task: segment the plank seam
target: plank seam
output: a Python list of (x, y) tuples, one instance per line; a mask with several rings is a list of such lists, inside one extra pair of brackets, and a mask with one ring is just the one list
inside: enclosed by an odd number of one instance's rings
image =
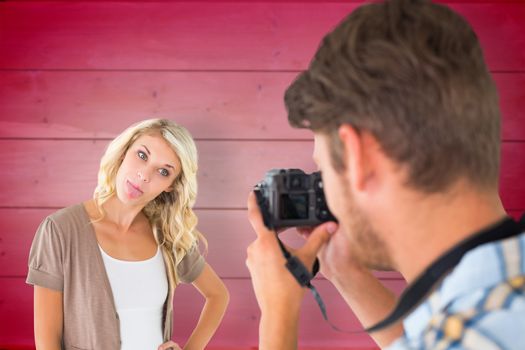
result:
[[(203, 69), (205, 68), (197, 69), (156, 69), (140, 68), (136, 69), (114, 68), (89, 68), (91, 69), (83, 68), (36, 68), (32, 67), (24, 68), (11, 68), (6, 67), (0, 68), (0, 72), (112, 72), (119, 73), (123, 72), (152, 73), (174, 73), (178, 72), (185, 73), (266, 73), (270, 74), (277, 73), (300, 73), (308, 68), (306, 67), (303, 69), (215, 69), (211, 68)], [(491, 73), (499, 73), (520, 74), (525, 73), (525, 69), (513, 70), (497, 70), (490, 70)]]

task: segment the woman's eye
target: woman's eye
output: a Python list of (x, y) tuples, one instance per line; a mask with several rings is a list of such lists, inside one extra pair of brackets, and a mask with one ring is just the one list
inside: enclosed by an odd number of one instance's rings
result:
[(140, 151), (137, 152), (138, 157), (144, 160), (147, 160), (147, 156), (144, 152)]
[(169, 176), (169, 171), (165, 169), (160, 169), (159, 172), (162, 176)]

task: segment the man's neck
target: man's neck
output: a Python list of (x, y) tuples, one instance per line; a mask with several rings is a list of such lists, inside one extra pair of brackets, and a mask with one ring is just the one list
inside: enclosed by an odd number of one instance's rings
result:
[(396, 265), (396, 267), (409, 283), (411, 282), (439, 257), (463, 240), (502, 219), (506, 214), (496, 191), (489, 193), (482, 194), (478, 191), (470, 190), (465, 190), (465, 186), (458, 185), (446, 194), (442, 194), (416, 198), (415, 194), (407, 194), (410, 198), (406, 198), (403, 205), (396, 204), (397, 210), (392, 210), (390, 215), (381, 222), (382, 227), (397, 228), (393, 230), (381, 230), (389, 233), (388, 244), (392, 259)]

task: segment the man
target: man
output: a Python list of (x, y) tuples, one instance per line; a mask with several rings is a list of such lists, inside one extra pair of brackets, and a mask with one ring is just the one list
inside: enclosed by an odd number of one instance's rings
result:
[[(370, 270), (398, 270), (411, 286), (420, 279), (432, 282), (418, 300), (407, 300), (413, 307), (403, 320), (370, 334), (378, 345), (392, 349), (425, 348), (515, 349), (525, 345), (525, 235), (517, 224), (508, 219), (498, 195), (498, 178), (500, 158), (500, 119), (496, 89), (488, 71), (476, 36), (465, 20), (446, 7), (422, 0), (393, 0), (363, 6), (355, 10), (332, 32), (326, 36), (307, 70), (299, 75), (286, 92), (285, 99), (291, 126), (312, 129), (315, 143), (313, 157), (322, 173), (327, 201), (340, 226), (332, 222), (321, 225), (309, 233), (305, 245), (294, 253), (309, 269), (317, 255), (323, 275), (333, 283), (365, 327), (369, 327), (384, 319), (396, 305), (396, 297), (381, 284)], [(253, 193), (248, 200), (248, 216), (258, 238), (247, 249), (247, 264), (261, 313), (260, 330), (260, 349), (292, 349), (297, 347), (297, 327), (301, 301), (305, 292), (286, 268), (274, 233), (264, 226)], [(458, 264), (442, 267), (452, 261), (449, 253), (453, 249), (463, 249)], [(424, 273), (431, 267), (438, 274)]]

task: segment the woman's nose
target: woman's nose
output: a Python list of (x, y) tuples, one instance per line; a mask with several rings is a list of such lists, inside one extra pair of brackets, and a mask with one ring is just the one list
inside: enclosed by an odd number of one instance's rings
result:
[(149, 182), (149, 178), (145, 171), (138, 170), (137, 175), (140, 181), (147, 182)]

